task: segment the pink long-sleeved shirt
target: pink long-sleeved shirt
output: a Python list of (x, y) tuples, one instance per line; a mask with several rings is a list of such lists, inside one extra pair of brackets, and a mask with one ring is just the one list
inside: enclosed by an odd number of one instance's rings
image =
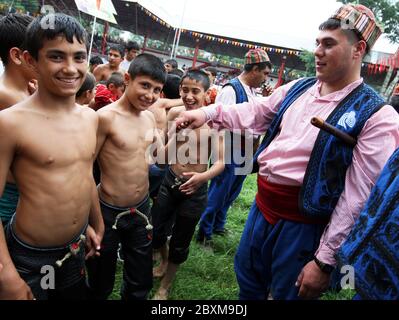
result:
[[(358, 137), (358, 141), (353, 152), (353, 161), (347, 171), (344, 190), (323, 233), (316, 255), (318, 259), (327, 264), (336, 265), (335, 255), (342, 243), (348, 235), (381, 171), (388, 158), (399, 145), (399, 116), (393, 108), (387, 105), (382, 108), (368, 119)], [(280, 127), (280, 131), (272, 142), (258, 157), (259, 169), (259, 174), (272, 183), (298, 186), (302, 185), (304, 176), (312, 150), (318, 134), (320, 130), (310, 124), (311, 117), (317, 116), (326, 119), (339, 103), (353, 90), (362, 83), (363, 78), (350, 84), (341, 90), (324, 96), (320, 96), (321, 82), (319, 81), (296, 100), (290, 108), (285, 112)], [(290, 88), (294, 85), (296, 81), (277, 89), (271, 96), (258, 101), (229, 106), (214, 104), (203, 109), (214, 128), (239, 129), (247, 129), (257, 135), (264, 134), (270, 125), (273, 118)]]

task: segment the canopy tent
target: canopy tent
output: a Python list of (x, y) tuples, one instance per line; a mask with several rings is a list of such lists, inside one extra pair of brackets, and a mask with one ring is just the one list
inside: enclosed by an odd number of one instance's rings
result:
[[(304, 70), (305, 66), (299, 57), (300, 51), (290, 48), (286, 48), (275, 46), (271, 44), (260, 43), (220, 36), (215, 34), (202, 33), (196, 30), (182, 30), (179, 45), (192, 48), (197, 48), (215, 54), (225, 55), (232, 57), (243, 58), (246, 52), (251, 48), (259, 47), (266, 50), (272, 62), (276, 66), (280, 66), (285, 58), (285, 68), (292, 69)], [(102, 0), (101, 6), (101, 10), (106, 12), (106, 15), (102, 14), (97, 15), (98, 21), (107, 22), (111, 25), (138, 35), (167, 43), (172, 44), (175, 34), (176, 29), (136, 2), (120, 0)], [(43, 4), (53, 6), (57, 12), (62, 12), (91, 21), (94, 14), (90, 6), (84, 6), (84, 3), (90, 1), (78, 0), (36, 0), (41, 7)], [(111, 8), (109, 12), (105, 8)]]

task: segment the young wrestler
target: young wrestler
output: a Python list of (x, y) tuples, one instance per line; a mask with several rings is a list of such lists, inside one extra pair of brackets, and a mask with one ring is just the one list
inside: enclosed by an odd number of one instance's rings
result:
[[(36, 78), (33, 68), (27, 64), (22, 54), (24, 49), (23, 44), (27, 27), (33, 18), (27, 15), (15, 14), (8, 14), (0, 19), (0, 56), (5, 66), (5, 72), (0, 78), (0, 110), (5, 109), (29, 97), (31, 92), (29, 87), (31, 79)], [(8, 173), (6, 186), (0, 199), (0, 218), (5, 226), (15, 212), (18, 201), (18, 190), (15, 184), (15, 180), (10, 172)]]
[[(85, 297), (85, 288), (83, 234), (88, 223), (90, 211), (90, 222), (97, 234), (89, 233), (98, 247), (103, 226), (97, 196), (97, 208), (95, 204), (95, 187), (92, 175), (92, 165), (95, 153), (98, 118), (95, 112), (75, 104), (75, 96), (83, 81), (87, 68), (87, 35), (84, 29), (74, 18), (61, 14), (56, 14), (49, 16), (39, 17), (30, 24), (26, 33), (26, 50), (23, 57), (37, 70), (38, 89), (35, 94), (18, 104), (0, 112), (0, 194), (4, 190), (7, 174), (10, 169), (17, 183), (20, 195), (16, 212), (4, 232), (0, 226), (0, 263), (4, 266), (0, 278), (0, 299), (31, 299), (33, 294), (36, 299), (79, 299)], [(45, 290), (41, 285), (43, 266), (53, 267), (55, 276), (55, 290)], [(42, 28), (42, 19), (52, 20), (53, 28)]]
[[(167, 129), (167, 112), (172, 108), (177, 106), (181, 106), (183, 103), (180, 97), (179, 88), (180, 79), (177, 75), (168, 74), (167, 77), (166, 82), (161, 93), (161, 98), (156, 101), (148, 110), (152, 112), (156, 121), (156, 125), (162, 137), (162, 138), (166, 137)], [(166, 171), (163, 167), (158, 164), (150, 164), (149, 181), (150, 184), (149, 189), (150, 198), (154, 200), (158, 193), (158, 191)]]
[[(153, 243), (154, 249), (160, 249), (162, 258), (160, 265), (154, 271), (154, 276), (163, 278), (159, 289), (155, 295), (155, 299), (165, 300), (168, 296), (168, 292), (180, 264), (184, 262), (188, 256), (190, 242), (199, 219), (207, 203), (207, 181), (220, 174), (224, 170), (223, 147), (223, 140), (217, 135), (212, 137), (210, 128), (206, 124), (195, 130), (191, 136), (196, 139), (189, 139), (188, 143), (181, 137), (177, 136), (177, 163), (171, 164), (161, 185), (160, 190), (152, 211), (154, 223), (154, 234)], [(202, 71), (193, 70), (187, 72), (181, 80), (180, 93), (184, 103), (183, 107), (172, 108), (168, 115), (168, 120), (172, 122), (182, 111), (198, 109), (203, 106), (210, 83), (208, 75)], [(169, 253), (167, 256), (167, 236), (171, 218), (174, 222), (170, 244)], [(188, 153), (188, 159), (180, 159), (181, 152), (180, 148), (197, 151), (192, 154)], [(216, 160), (208, 170), (208, 162), (211, 150)], [(168, 142), (168, 148), (171, 150), (174, 139)], [(203, 154), (208, 156), (204, 159), (200, 158)], [(179, 131), (179, 135), (185, 134)]]
[(92, 71), (95, 77), (97, 82), (103, 81), (107, 81), (111, 76), (115, 72), (120, 72), (123, 76), (124, 72), (121, 68), (120, 70), (120, 65), (123, 60), (124, 52), (124, 48), (120, 45), (114, 45), (110, 47), (108, 55), (108, 63), (99, 65)]
[(168, 73), (178, 68), (178, 64), (176, 60), (174, 59), (167, 59), (169, 60), (165, 61), (164, 66), (166, 70)]
[[(166, 74), (163, 64), (157, 57), (147, 54), (141, 54), (135, 58), (125, 76), (127, 87), (123, 96), (118, 101), (103, 108), (98, 111), (100, 121), (98, 135), (97, 151), (101, 174), (101, 181), (98, 189), (105, 226), (104, 238), (100, 256), (88, 262), (89, 290), (93, 299), (106, 299), (112, 291), (114, 284), (118, 244), (121, 243), (124, 260), (123, 283), (121, 290), (121, 296), (123, 300), (138, 299), (146, 299), (148, 294), (152, 287), (152, 254), (150, 216), (148, 192), (149, 185), (148, 176), (149, 166), (146, 152), (153, 142), (148, 140), (148, 133), (155, 134), (158, 144), (161, 138), (157, 133), (155, 120), (151, 112), (147, 110), (159, 97), (166, 78)], [(130, 211), (129, 215), (121, 214)]]
[(81, 87), (77, 93), (76, 94), (76, 103), (80, 105), (87, 105), (94, 99), (95, 95), (95, 78), (92, 73), (88, 72), (87, 73), (85, 79)]
[(105, 85), (99, 84), (96, 88), (94, 109), (97, 110), (109, 104), (118, 100), (123, 94), (125, 87), (124, 79), (122, 74), (118, 72), (114, 72), (107, 81)]
[(92, 74), (94, 70), (98, 65), (104, 64), (103, 63), (103, 61), (100, 56), (95, 56), (91, 57), (91, 58), (89, 62), (89, 70)]

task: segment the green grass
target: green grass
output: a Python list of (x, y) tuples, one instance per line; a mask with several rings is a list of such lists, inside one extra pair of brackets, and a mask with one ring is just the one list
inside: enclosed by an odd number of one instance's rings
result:
[[(236, 281), (233, 264), (234, 258), (247, 217), (251, 205), (254, 199), (256, 191), (256, 175), (251, 175), (246, 178), (241, 194), (229, 211), (226, 228), (228, 229), (228, 233), (224, 236), (214, 236), (213, 243), (213, 251), (205, 249), (194, 241), (191, 242), (189, 258), (185, 263), (180, 266), (177, 275), (170, 292), (169, 299), (174, 300), (236, 300), (238, 296), (238, 286)], [(342, 300), (351, 299), (353, 292), (349, 291), (337, 293), (330, 292), (324, 295), (322, 299), (331, 300)], [(119, 293), (122, 275), (121, 274), (121, 265), (118, 266), (114, 291), (109, 299), (120, 299)], [(159, 280), (154, 280), (154, 288), (151, 297), (159, 285)]]

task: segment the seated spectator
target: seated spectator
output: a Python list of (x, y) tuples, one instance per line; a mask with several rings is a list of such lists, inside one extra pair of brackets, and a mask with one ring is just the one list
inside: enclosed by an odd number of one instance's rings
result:
[(125, 87), (123, 76), (118, 72), (114, 72), (111, 76), (107, 81), (105, 85), (100, 83), (96, 88), (95, 100), (94, 109), (97, 110), (119, 99), (123, 94)]

